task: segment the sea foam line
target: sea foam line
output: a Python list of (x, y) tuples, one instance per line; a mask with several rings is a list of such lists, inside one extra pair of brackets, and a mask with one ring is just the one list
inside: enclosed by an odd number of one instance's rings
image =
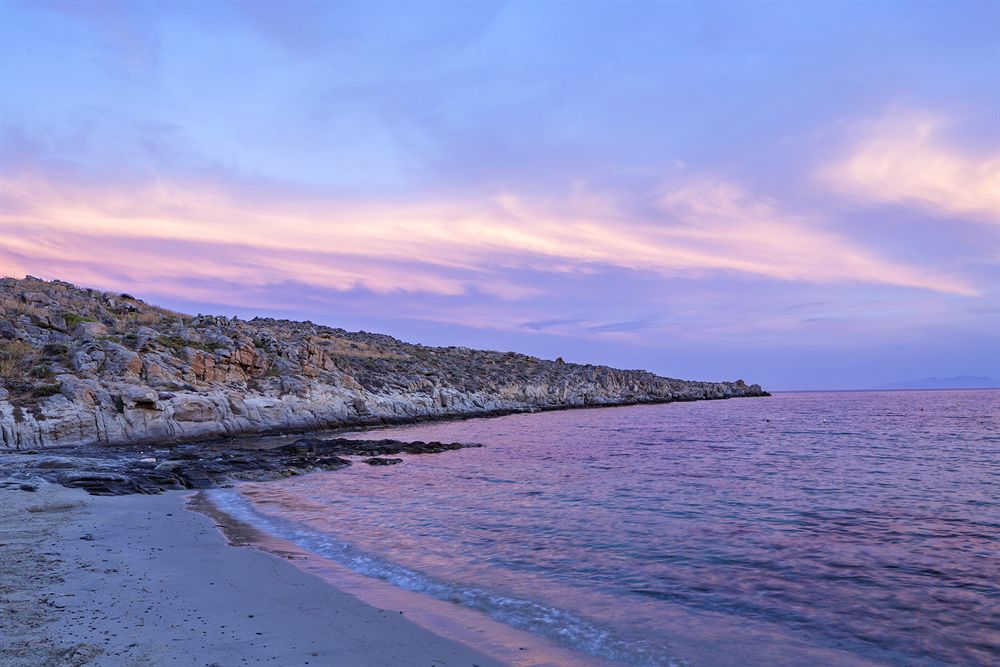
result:
[(612, 632), (583, 619), (570, 612), (528, 600), (507, 596), (484, 589), (438, 579), (378, 556), (363, 551), (329, 534), (317, 531), (299, 522), (262, 513), (235, 490), (214, 489), (206, 492), (218, 508), (238, 521), (291, 542), (316, 555), (344, 566), (361, 575), (388, 582), (394, 586), (473, 609), (507, 625), (555, 640), (576, 650), (601, 658), (638, 667), (680, 667), (685, 663), (674, 659), (665, 652), (621, 639)]

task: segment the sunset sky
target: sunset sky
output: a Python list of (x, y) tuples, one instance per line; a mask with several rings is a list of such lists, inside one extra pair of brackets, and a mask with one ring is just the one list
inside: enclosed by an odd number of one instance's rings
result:
[(0, 6), (0, 185), (0, 274), (37, 276), (130, 293), (185, 312), (286, 317), (391, 334), (412, 342), (492, 348), (652, 371), (690, 379), (747, 379), (773, 389), (863, 388), (920, 377), (1000, 374), (1000, 2), (689, 4), (512, 3), (360, 4), (3, 2)]

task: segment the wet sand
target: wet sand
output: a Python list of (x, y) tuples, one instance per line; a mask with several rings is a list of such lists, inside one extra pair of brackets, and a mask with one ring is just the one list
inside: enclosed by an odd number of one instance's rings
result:
[(230, 546), (211, 517), (186, 509), (190, 493), (172, 492), (157, 496), (93, 497), (81, 491), (42, 483), (36, 492), (21, 491), (17, 487), (0, 489), (0, 663), (10, 667), (82, 665), (132, 666), (329, 665), (363, 665), (493, 666), (501, 663), (462, 644), (443, 638), (406, 619), (398, 610), (379, 609), (341, 591), (279, 556), (258, 550)]

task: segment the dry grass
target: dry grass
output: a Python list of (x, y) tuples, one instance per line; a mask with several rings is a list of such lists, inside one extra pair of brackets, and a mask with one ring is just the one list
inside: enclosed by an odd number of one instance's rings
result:
[(150, 311), (131, 312), (125, 313), (122, 319), (127, 322), (143, 325), (158, 324), (164, 317), (160, 312), (150, 310)]
[(128, 312), (121, 315), (117, 316), (118, 322), (141, 325), (153, 325), (162, 323), (166, 320), (188, 320), (192, 316), (168, 309), (145, 304), (139, 304), (142, 309), (137, 311)]
[(43, 310), (27, 303), (19, 299), (7, 297), (0, 304), (8, 313), (25, 314), (34, 317), (40, 317), (44, 316)]
[(0, 345), (0, 378), (16, 379), (25, 377), (27, 370), (36, 359), (38, 352), (34, 347), (22, 341), (2, 341)]
[(403, 359), (403, 355), (386, 351), (365, 343), (361, 343), (339, 338), (323, 338), (318, 341), (319, 345), (328, 355), (335, 356), (374, 359)]
[(162, 317), (186, 319), (191, 319), (191, 315), (183, 313), (152, 304), (147, 304), (143, 302), (137, 302), (142, 308), (149, 309), (144, 312), (155, 313)]
[(153, 305), (148, 306), (158, 312), (163, 316), (171, 318), (175, 318), (184, 320), (191, 319), (191, 315), (165, 308)]

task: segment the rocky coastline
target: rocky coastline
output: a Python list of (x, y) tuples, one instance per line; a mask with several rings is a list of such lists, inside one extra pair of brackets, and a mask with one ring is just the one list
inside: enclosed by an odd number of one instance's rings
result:
[(51, 447), (172, 444), (238, 436), (306, 432), (428, 420), (506, 414), (515, 412), (769, 395), (758, 386), (742, 382), (695, 382), (662, 377), (648, 372), (545, 360), (517, 353), (409, 344), (386, 335), (337, 329), (306, 322), (180, 314), (148, 304), (130, 295), (77, 287), (63, 281), (29, 278), (0, 280), (0, 450), (46, 449)]
[[(283, 320), (184, 315), (144, 303), (128, 294), (102, 292), (29, 277), (0, 279), (0, 485), (4, 548), (0, 564), (11, 580), (0, 588), (0, 614), (9, 620), (0, 650), (17, 664), (85, 664), (99, 656), (139, 663), (183, 645), (203, 663), (224, 660), (216, 638), (203, 642), (185, 626), (196, 616), (199, 629), (209, 620), (239, 638), (241, 649), (287, 665), (316, 660), (348, 664), (401, 664), (401, 660), (487, 665), (504, 663), (427, 632), (401, 615), (370, 607), (329, 587), (316, 586), (311, 575), (259, 551), (229, 549), (206, 515), (181, 511), (187, 494), (163, 492), (224, 487), (242, 481), (262, 481), (357, 465), (394, 466), (412, 457), (480, 445), (338, 437), (332, 430), (535, 411), (768, 395), (757, 385), (735, 382), (687, 382), (634, 371), (540, 359), (520, 354), (412, 345), (387, 336)], [(377, 641), (320, 640), (334, 624), (365, 639), (364, 630), (379, 627)], [(117, 636), (124, 615), (137, 620), (121, 642)], [(259, 625), (257, 608), (276, 611), (267, 626)], [(44, 602), (25, 614), (24, 594)], [(227, 596), (202, 594), (224, 581)], [(151, 589), (160, 591), (155, 605), (149, 604)]]

